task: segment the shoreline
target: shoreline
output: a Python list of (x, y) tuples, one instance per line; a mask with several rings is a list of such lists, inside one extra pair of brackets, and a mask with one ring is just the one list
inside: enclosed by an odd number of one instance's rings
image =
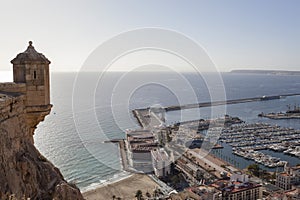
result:
[(104, 182), (93, 183), (88, 186), (85, 187), (81, 189), (81, 191), (83, 194), (89, 192), (102, 188), (108, 185), (117, 183), (129, 178), (133, 176), (135, 174), (130, 172), (124, 171), (121, 172), (116, 174), (114, 174), (114, 176), (108, 179), (103, 181)]
[(145, 174), (136, 174), (132, 173), (126, 177), (112, 181), (107, 182), (102, 184), (98, 187), (86, 191), (82, 191), (82, 193), (85, 199), (88, 200), (106, 199), (110, 199), (114, 196), (116, 197), (120, 197), (123, 199), (135, 199), (135, 194), (137, 190), (141, 190), (144, 194), (147, 192), (152, 193), (159, 185), (147, 175)]

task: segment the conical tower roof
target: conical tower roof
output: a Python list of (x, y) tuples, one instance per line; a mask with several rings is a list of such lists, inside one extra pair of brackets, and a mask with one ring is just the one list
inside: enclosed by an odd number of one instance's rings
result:
[(32, 43), (30, 40), (28, 48), (24, 52), (17, 55), (11, 62), (13, 64), (48, 64), (52, 63), (41, 53), (38, 53), (32, 45)]

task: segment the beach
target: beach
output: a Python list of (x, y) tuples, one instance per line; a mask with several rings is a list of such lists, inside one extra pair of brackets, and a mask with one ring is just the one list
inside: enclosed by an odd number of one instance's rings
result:
[(144, 174), (133, 174), (133, 175), (115, 182), (102, 185), (95, 189), (84, 192), (83, 195), (86, 200), (106, 200), (113, 199), (114, 194), (116, 198), (121, 197), (119, 198), (129, 200), (133, 199), (136, 199), (135, 196), (137, 190), (141, 190), (144, 196), (145, 196), (146, 192), (148, 192), (152, 195), (153, 191), (158, 187), (158, 184), (154, 182), (151, 178)]

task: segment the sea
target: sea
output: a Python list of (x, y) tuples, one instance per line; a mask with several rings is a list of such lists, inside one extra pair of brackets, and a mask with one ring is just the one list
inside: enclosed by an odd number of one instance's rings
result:
[[(165, 106), (202, 102), (207, 102), (211, 100), (237, 99), (251, 97), (260, 97), (266, 95), (276, 95), (300, 93), (300, 76), (295, 76), (256, 74), (226, 73), (217, 74), (208, 72), (203, 74), (193, 73), (182, 73), (178, 76), (167, 72), (147, 72), (108, 72), (104, 73), (84, 72), (73, 73), (59, 72), (51, 73), (51, 101), (53, 105), (53, 109), (43, 122), (38, 125), (34, 137), (35, 144), (42, 154), (60, 169), (66, 180), (75, 183), (83, 192), (96, 187), (108, 180), (113, 180), (127, 175), (121, 168), (119, 150), (117, 144), (105, 143), (109, 140), (125, 138), (124, 130), (139, 128), (138, 124), (132, 115), (131, 109), (149, 107), (158, 105)], [(292, 96), (279, 99), (230, 105), (217, 109), (213, 113), (211, 108), (190, 109), (185, 111), (172, 111), (166, 113), (166, 123), (171, 124), (182, 120), (184, 114), (184, 120), (189, 120), (201, 118), (206, 119), (214, 117), (219, 117), (226, 113), (232, 116), (236, 116), (248, 123), (261, 122), (300, 129), (300, 119), (280, 120), (261, 119), (257, 115), (262, 112), (283, 112), (287, 110), (287, 105), (300, 104), (300, 96)], [(244, 168), (253, 162), (231, 154), (231, 147), (225, 144), (225, 148), (214, 152), (213, 153), (240, 168)], [(300, 164), (300, 159), (275, 152), (268, 152), (273, 155), (289, 161), (293, 165)], [(215, 91), (220, 91), (221, 95), (211, 98)], [(178, 78), (183, 80), (191, 87), (187, 87)], [(218, 81), (214, 85), (214, 80), (221, 78), (222, 82)], [(188, 96), (194, 93), (194, 97)]]

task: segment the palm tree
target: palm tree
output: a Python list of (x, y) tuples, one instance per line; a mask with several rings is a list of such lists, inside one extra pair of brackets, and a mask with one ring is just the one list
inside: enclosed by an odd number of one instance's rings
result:
[(160, 193), (160, 189), (158, 188), (159, 189), (155, 189), (153, 195), (154, 197), (158, 197)]
[(149, 199), (151, 196), (151, 195), (147, 190), (146, 195)]
[(140, 200), (144, 199), (141, 197), (143, 197), (142, 192), (141, 190), (137, 190), (135, 197), (139, 200)]

